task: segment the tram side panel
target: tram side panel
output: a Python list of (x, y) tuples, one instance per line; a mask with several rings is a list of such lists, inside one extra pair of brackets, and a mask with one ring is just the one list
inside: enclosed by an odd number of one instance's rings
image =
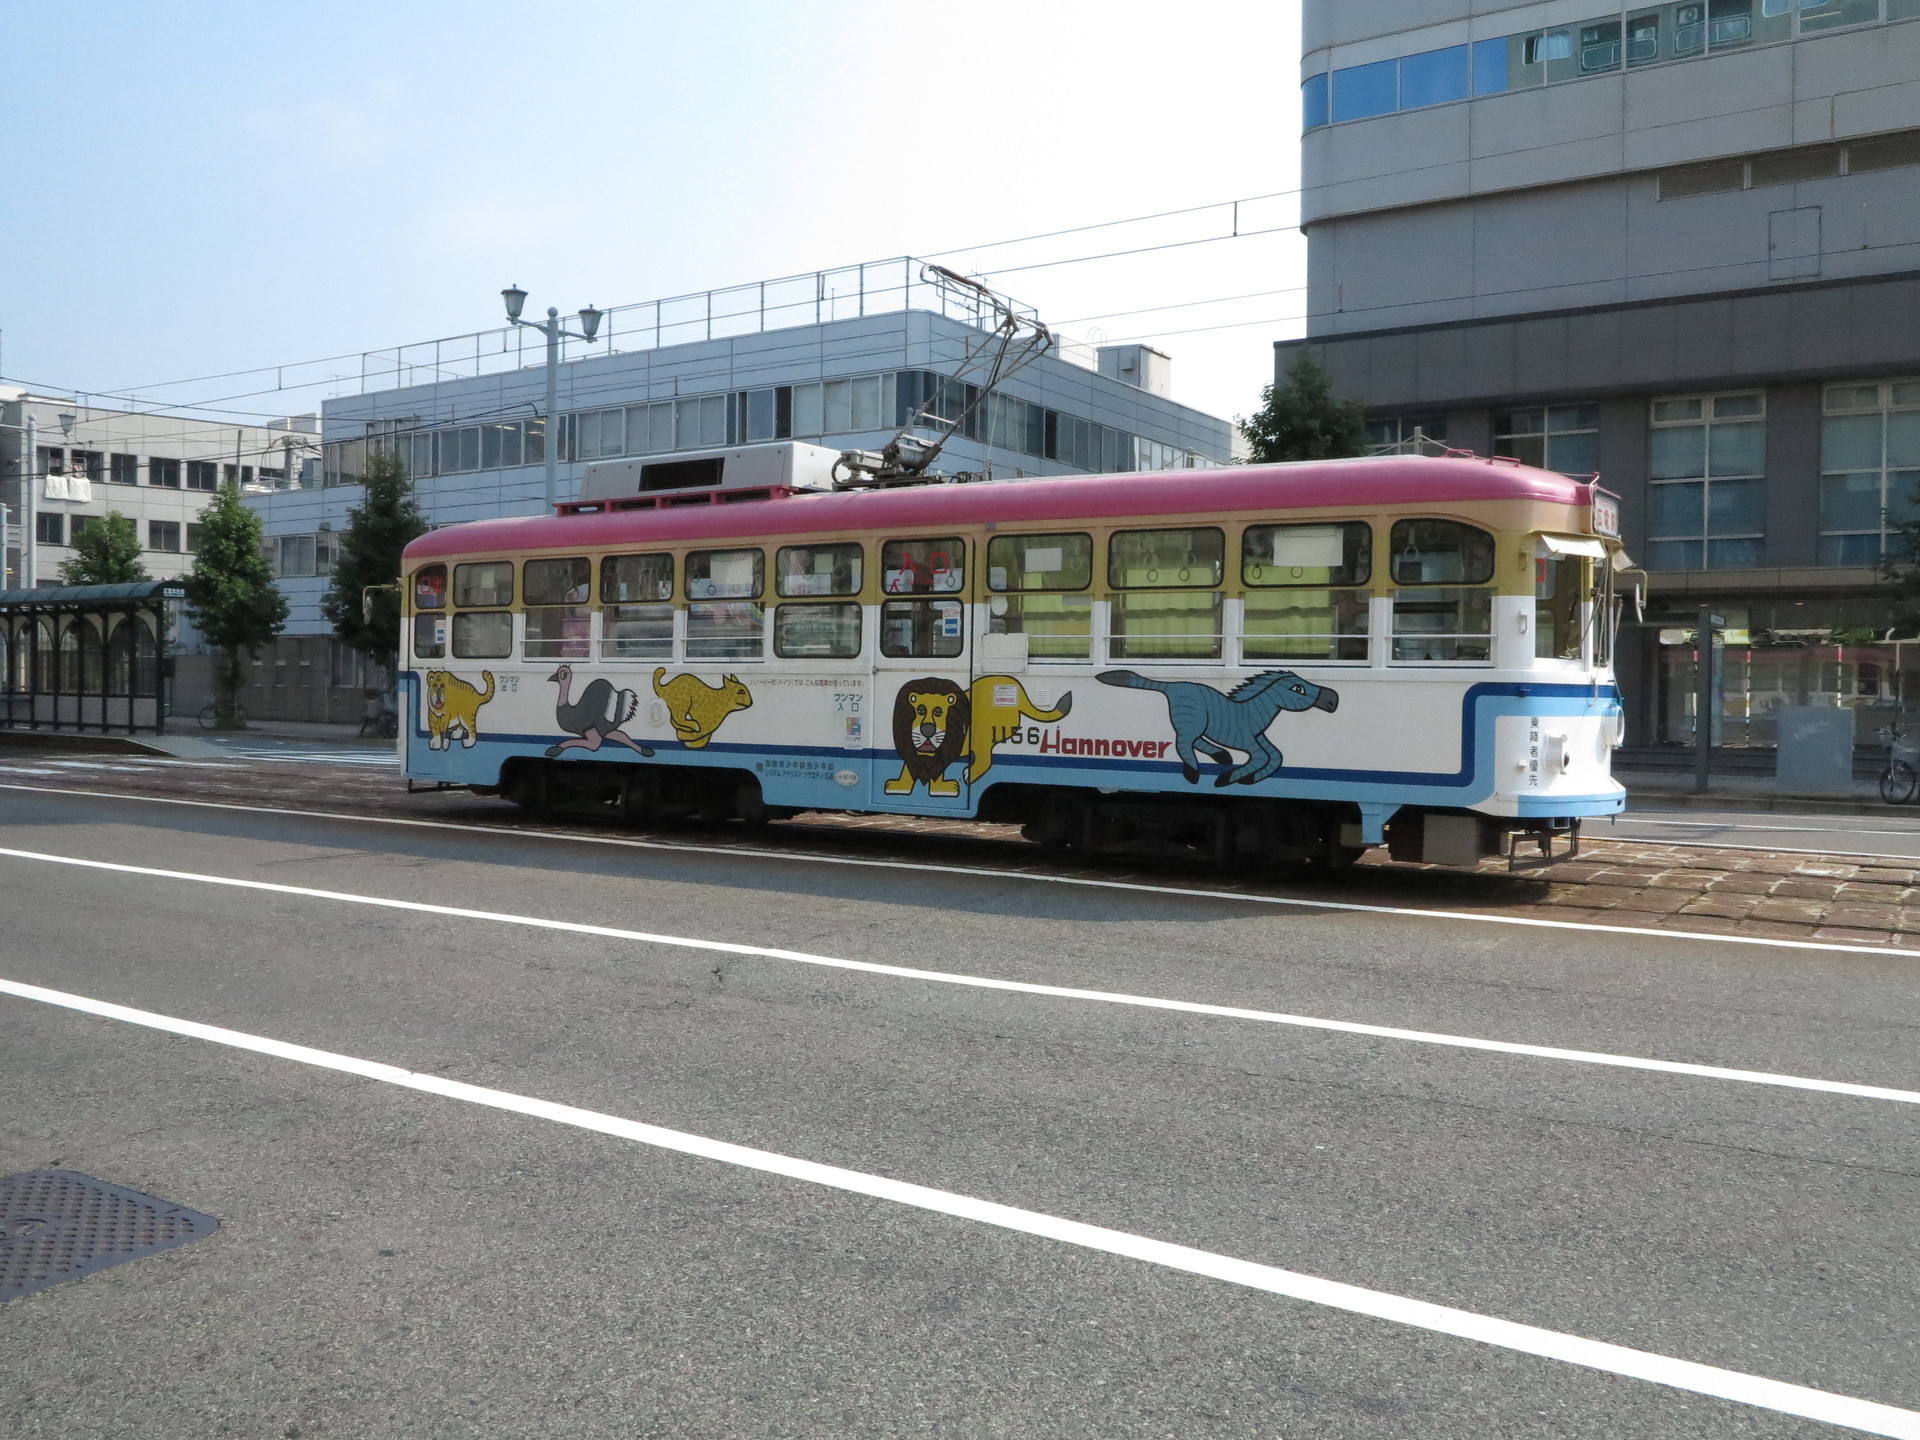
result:
[(784, 808), (974, 814), (986, 788), (1003, 783), (1229, 798), (1252, 796), (1352, 803), (1383, 815), (1400, 806), (1472, 809), (1491, 816), (1524, 818), (1614, 813), (1622, 796), (1607, 770), (1620, 707), (1611, 685), (1514, 672), (1271, 667), (1248, 675), (1142, 665), (935, 676), (936, 686), (915, 667), (800, 674), (773, 666), (601, 665), (583, 660), (456, 662), (406, 672), (405, 772), (416, 780), (496, 786), (506, 762), (660, 764), (734, 769), (756, 777), (766, 804)]

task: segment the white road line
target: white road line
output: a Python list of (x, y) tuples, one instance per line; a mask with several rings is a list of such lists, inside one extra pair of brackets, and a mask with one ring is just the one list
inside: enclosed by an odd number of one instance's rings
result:
[(506, 836), (684, 854), (761, 858), (794, 863), (896, 870), (1163, 895), (1261, 905), (1647, 937), (1669, 940), (1876, 955), (1915, 955), (1891, 945), (1863, 945), (1608, 925), (1584, 922), (1252, 894), (1215, 889), (1170, 886), (1003, 869), (863, 858), (742, 846), (709, 846), (649, 841), (576, 832), (545, 831), (514, 827), (306, 810), (77, 789), (0, 783), (0, 790), (106, 799), (366, 824)]
[(1670, 839), (1656, 836), (1636, 837), (1622, 835), (1582, 836), (1583, 848), (1588, 842), (1627, 845), (1652, 845), (1668, 848), (1692, 848), (1820, 857), (1838, 860), (1868, 860), (1882, 862), (1894, 862), (1895, 868), (1911, 869), (1920, 866), (1920, 856), (1886, 851), (1856, 851), (1825, 848), (1804, 848), (1719, 841)]
[(5, 848), (0, 848), (2, 857), (485, 922), (773, 960), (964, 987), (1211, 1016), (1480, 1051), (1764, 1085), (1920, 1105), (1920, 1092), (1799, 1076), (1463, 1036), (1188, 1001), (865, 962), (779, 948), (681, 936), (431, 903)]
[(1398, 1324), (1878, 1435), (1920, 1440), (1920, 1412), (1559, 1332), (898, 1180), (824, 1164), (332, 1052), (167, 1016), (14, 981), (0, 980), (0, 993), (122, 1022), (621, 1138), (649, 1146), (993, 1226)]

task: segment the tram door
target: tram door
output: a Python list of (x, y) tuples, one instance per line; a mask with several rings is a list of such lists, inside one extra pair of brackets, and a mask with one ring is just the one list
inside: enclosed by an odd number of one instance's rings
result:
[(932, 814), (965, 813), (970, 804), (966, 759), (969, 749), (969, 666), (966, 612), (968, 549), (964, 536), (932, 536), (890, 539), (882, 545), (878, 649), (869, 715), (875, 753), (870, 797), (874, 805)]

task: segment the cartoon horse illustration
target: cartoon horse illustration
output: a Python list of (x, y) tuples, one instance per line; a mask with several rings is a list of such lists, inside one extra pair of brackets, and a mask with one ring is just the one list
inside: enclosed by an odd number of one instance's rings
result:
[(1223, 764), (1232, 764), (1231, 749), (1246, 753), (1247, 760), (1221, 772), (1215, 782), (1216, 789), (1232, 783), (1255, 784), (1279, 771), (1284, 756), (1264, 734), (1280, 712), (1314, 709), (1333, 713), (1338, 707), (1338, 692), (1306, 680), (1287, 670), (1270, 671), (1250, 678), (1228, 694), (1198, 682), (1155, 680), (1124, 669), (1099, 673), (1095, 679), (1109, 686), (1155, 690), (1165, 695), (1184, 776), (1189, 783), (1199, 783), (1199, 753)]

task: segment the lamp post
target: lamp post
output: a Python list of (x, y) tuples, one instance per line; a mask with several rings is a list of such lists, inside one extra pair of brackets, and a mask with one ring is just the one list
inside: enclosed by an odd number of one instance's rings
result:
[(546, 339), (545, 381), (544, 496), (546, 509), (551, 513), (557, 501), (557, 460), (560, 437), (557, 410), (557, 373), (561, 339), (569, 336), (592, 344), (604, 313), (589, 305), (578, 312), (580, 331), (567, 331), (555, 307), (549, 307), (545, 321), (526, 320), (521, 317), (527, 293), (515, 284), (500, 292), (511, 324), (537, 329)]

